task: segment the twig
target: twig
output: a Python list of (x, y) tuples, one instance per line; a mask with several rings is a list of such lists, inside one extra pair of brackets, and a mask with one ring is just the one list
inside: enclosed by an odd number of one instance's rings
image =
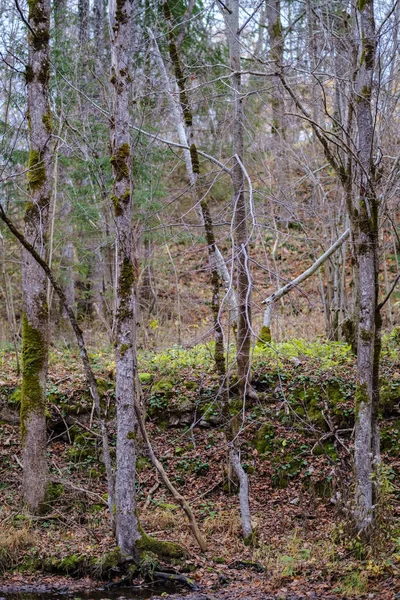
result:
[(395, 288), (400, 278), (400, 272), (396, 277), (392, 286), (386, 297), (377, 307), (377, 312), (380, 312), (381, 310), (389, 299)]
[(145, 511), (149, 506), (152, 499), (152, 496), (157, 490), (160, 486), (160, 482), (158, 480), (150, 489), (145, 503), (143, 508), (144, 508)]
[(15, 0), (15, 3), (17, 10), (19, 13), (24, 23), (28, 28), (32, 34), (36, 39), (37, 35), (33, 29), (30, 25), (28, 21), (24, 15), (19, 5), (18, 0)]

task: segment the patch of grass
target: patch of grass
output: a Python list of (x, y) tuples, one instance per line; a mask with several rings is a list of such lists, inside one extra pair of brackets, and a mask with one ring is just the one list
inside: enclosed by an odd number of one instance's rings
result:
[(19, 528), (3, 525), (0, 534), (0, 574), (1, 574), (14, 567), (21, 558), (22, 551), (33, 543), (34, 539), (29, 529), (29, 525)]

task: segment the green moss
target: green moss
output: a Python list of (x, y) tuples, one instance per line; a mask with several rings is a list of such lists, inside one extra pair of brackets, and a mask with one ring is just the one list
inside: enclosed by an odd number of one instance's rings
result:
[(333, 443), (329, 441), (325, 440), (324, 442), (319, 442), (319, 443), (315, 448), (313, 452), (313, 455), (317, 456), (321, 456), (326, 455), (336, 461), (338, 457), (336, 449)]
[(260, 347), (270, 344), (272, 339), (271, 334), (270, 327), (263, 325), (260, 331), (257, 341), (257, 346)]
[(42, 387), (40, 377), (45, 366), (47, 358), (47, 344), (40, 331), (32, 327), (29, 323), (26, 314), (23, 312), (22, 325), (22, 338), (23, 342), (22, 353), (22, 368), (21, 407), (20, 411), (21, 429), (22, 438), (24, 439), (26, 434), (26, 424), (30, 414), (35, 411), (40, 414), (44, 413), (45, 407), (45, 393)]
[(31, 150), (29, 154), (28, 172), (27, 175), (28, 183), (28, 187), (29, 191), (33, 192), (41, 189), (46, 181), (46, 171), (45, 164), (40, 154), (37, 150)]
[(136, 438), (137, 437), (135, 432), (133, 431), (129, 431), (127, 435), (127, 439), (131, 440), (135, 440)]
[(129, 179), (130, 174), (129, 169), (130, 145), (127, 143), (123, 143), (117, 150), (115, 154), (111, 157), (110, 161), (113, 167), (115, 175), (117, 181), (120, 181), (125, 178)]
[(151, 462), (149, 458), (144, 456), (140, 456), (137, 460), (136, 465), (136, 469), (137, 473), (140, 473), (147, 469), (151, 466)]
[(50, 503), (53, 502), (59, 498), (60, 498), (63, 493), (64, 489), (62, 484), (58, 483), (54, 483), (50, 482), (47, 487), (46, 493), (46, 497), (45, 501)]
[(28, 0), (29, 15), (29, 19), (32, 19), (35, 23), (35, 25), (46, 22), (47, 18), (40, 4), (39, 0)]
[(359, 11), (362, 12), (365, 7), (370, 1), (371, 0), (358, 0), (357, 6)]
[(42, 118), (42, 121), (45, 126), (47, 133), (51, 134), (52, 133), (51, 118), (51, 114), (49, 108), (48, 110)]
[(369, 86), (363, 86), (361, 93), (362, 97), (367, 100), (370, 101), (371, 97), (371, 87)]
[(86, 573), (93, 562), (91, 558), (86, 555), (73, 554), (59, 559), (53, 557), (44, 559), (42, 567), (45, 571), (58, 574), (65, 575), (73, 574), (77, 575)]
[(125, 258), (122, 264), (118, 280), (118, 291), (119, 297), (123, 299), (127, 299), (131, 294), (135, 278), (134, 274), (134, 270), (132, 262), (129, 258)]
[(162, 379), (160, 380), (155, 382), (152, 387), (152, 393), (155, 394), (167, 392), (173, 389), (174, 385), (174, 381), (167, 379)]
[(360, 328), (360, 336), (362, 340), (362, 341), (367, 342), (367, 343), (372, 341), (374, 336), (373, 332), (370, 331), (364, 328)]
[(167, 21), (171, 21), (172, 19), (172, 15), (168, 2), (165, 2), (163, 3), (164, 15)]
[(114, 208), (114, 213), (116, 217), (118, 217), (122, 216), (124, 212), (123, 205), (125, 203), (129, 203), (131, 196), (131, 191), (129, 187), (121, 197), (114, 196), (116, 195), (111, 196), (111, 200), (113, 204)]
[(361, 66), (365, 63), (367, 70), (371, 70), (374, 66), (375, 48), (374, 44), (371, 40), (367, 39), (363, 39), (363, 48), (361, 56), (360, 64)]
[(248, 547), (255, 547), (257, 543), (257, 537), (255, 532), (252, 532), (250, 535), (245, 538), (244, 539), (244, 545)]
[(116, 0), (115, 22), (114, 29), (114, 30), (118, 30), (120, 26), (121, 25), (126, 24), (128, 21), (128, 17), (125, 6), (128, 0)]
[(122, 344), (119, 349), (120, 356), (123, 357), (127, 351), (131, 348), (131, 345), (129, 344)]
[(136, 546), (140, 553), (151, 552), (160, 557), (171, 559), (183, 559), (188, 558), (188, 553), (179, 544), (171, 542), (157, 540), (147, 535), (140, 526), (141, 538), (137, 542)]
[(357, 383), (355, 397), (355, 415), (357, 419), (358, 413), (362, 403), (369, 403), (370, 399), (368, 393), (367, 384), (365, 383), (361, 384)]
[(273, 451), (275, 447), (275, 428), (272, 424), (266, 423), (260, 428), (256, 434), (254, 441), (254, 446), (257, 450), (260, 455), (264, 455)]
[(276, 38), (280, 38), (282, 35), (282, 27), (279, 17), (278, 19), (274, 24), (272, 28), (274, 37)]
[(27, 84), (31, 83), (34, 79), (34, 72), (32, 66), (28, 64), (25, 68), (25, 73), (24, 75), (26, 84)]
[(199, 174), (200, 172), (200, 167), (199, 158), (196, 146), (193, 142), (190, 147), (190, 151), (191, 161), (193, 173)]
[(36, 28), (35, 34), (29, 34), (30, 39), (35, 50), (40, 51), (49, 46), (49, 42), (50, 36), (48, 28)]
[(119, 199), (116, 195), (112, 195), (111, 198), (114, 208), (114, 213), (116, 217), (118, 217), (122, 216), (123, 212), (123, 208), (122, 207)]
[(151, 382), (152, 378), (153, 377), (151, 373), (139, 373), (139, 375), (138, 375), (140, 383), (141, 383), (145, 385)]

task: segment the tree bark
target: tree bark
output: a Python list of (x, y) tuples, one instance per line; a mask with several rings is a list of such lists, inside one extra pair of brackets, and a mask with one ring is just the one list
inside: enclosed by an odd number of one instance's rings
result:
[(216, 368), (219, 377), (220, 393), (223, 398), (227, 394), (226, 379), (226, 373), (223, 331), (221, 321), (220, 282), (219, 261), (212, 217), (207, 199), (200, 189), (198, 180), (200, 169), (199, 157), (193, 129), (193, 115), (189, 100), (186, 94), (184, 76), (174, 33), (171, 14), (168, 2), (164, 2), (164, 11), (169, 31), (169, 53), (174, 69), (176, 84), (179, 90), (179, 106), (174, 98), (168, 76), (155, 40), (153, 35), (153, 42), (156, 47), (156, 55), (158, 59), (160, 70), (164, 78), (166, 88), (169, 92), (169, 101), (178, 131), (181, 143), (189, 145), (190, 151), (184, 150), (186, 168), (190, 182), (195, 203), (200, 209), (200, 216), (205, 232), (209, 257), (211, 285), (212, 291), (211, 305), (213, 316), (213, 323), (215, 346), (214, 356)]
[[(372, 90), (375, 61), (376, 41), (373, 0), (367, 0), (358, 3), (357, 14), (359, 25), (359, 31), (355, 31), (359, 44), (359, 66), (355, 83), (356, 99), (356, 114), (358, 130), (359, 188), (358, 203), (351, 216), (355, 234), (357, 263), (359, 282), (359, 315), (357, 353), (357, 377), (356, 400), (355, 439), (356, 508), (355, 513), (356, 525), (360, 535), (368, 537), (374, 524), (373, 485), (372, 477), (373, 469), (372, 426), (375, 407), (374, 382), (378, 376), (374, 364), (379, 366), (379, 358), (376, 353), (376, 330), (378, 287), (378, 200), (374, 189), (375, 171), (373, 159), (374, 126), (371, 103)], [(374, 445), (380, 445), (375, 438)]]
[(237, 0), (231, 0), (223, 11), (226, 27), (226, 33), (230, 55), (230, 67), (232, 74), (233, 130), (233, 147), (234, 155), (231, 175), (234, 195), (234, 231), (233, 248), (236, 273), (236, 284), (238, 304), (237, 343), (236, 359), (238, 382), (240, 392), (243, 397), (256, 395), (251, 386), (250, 344), (251, 340), (251, 290), (252, 284), (248, 261), (248, 236), (247, 213), (245, 194), (245, 178), (243, 170), (244, 140), (244, 121), (243, 102), (241, 94), (241, 81), (240, 40), (238, 35), (239, 27), (239, 4)]
[[(45, 499), (48, 475), (46, 456), (46, 423), (45, 412), (49, 333), (48, 323), (47, 280), (42, 270), (28, 252), (24, 250), (22, 256), (23, 296), (21, 422), (23, 468), (23, 495), (28, 508), (33, 512), (39, 512)], [(46, 255), (51, 184), (51, 131), (48, 89), (49, 75), (50, 0), (35, 0), (29, 4), (29, 18), (30, 32), (28, 36), (29, 59), (25, 74), (28, 92), (28, 115), (30, 152), (29, 157), (28, 188), (29, 198), (25, 212), (25, 236), (42, 257)]]
[[(234, 195), (233, 218), (234, 232), (233, 251), (236, 273), (236, 284), (238, 303), (238, 315), (236, 339), (236, 355), (238, 387), (244, 405), (247, 397), (256, 398), (257, 396), (251, 385), (250, 343), (251, 339), (251, 288), (252, 284), (248, 261), (248, 237), (247, 212), (245, 194), (245, 177), (243, 165), (244, 143), (244, 120), (243, 103), (241, 95), (241, 72), (239, 26), (239, 0), (230, 0), (222, 10), (225, 22), (226, 32), (230, 55), (230, 67), (232, 74), (233, 128), (233, 147), (234, 155), (231, 175)], [(227, 432), (231, 465), (239, 481), (239, 495), (243, 537), (248, 540), (252, 534), (252, 530), (250, 518), (250, 507), (248, 478), (240, 462), (240, 456), (238, 432), (233, 431), (235, 425), (231, 421), (230, 428)], [(226, 406), (225, 414), (228, 419), (228, 411)]]
[(136, 350), (136, 302), (134, 281), (135, 277), (133, 260), (132, 215), (133, 211), (132, 198), (133, 189), (132, 174), (132, 158), (129, 131), (129, 114), (130, 56), (132, 20), (132, 0), (119, 0), (117, 4), (112, 3), (110, 7), (111, 25), (111, 80), (113, 87), (113, 115), (111, 121), (111, 159), (114, 180), (112, 200), (113, 204), (117, 238), (117, 300), (116, 323), (116, 386), (117, 432), (115, 500), (116, 537), (122, 555), (138, 558), (137, 542), (141, 537), (136, 516), (135, 489), (136, 456), (135, 443), (137, 425), (134, 410), (135, 386), (137, 369)]
[[(270, 48), (269, 54), (273, 69), (278, 71), (282, 70), (284, 46), (283, 29), (281, 21), (281, 11), (280, 0), (269, 0), (266, 4), (266, 13), (267, 17)], [(279, 77), (273, 77), (274, 87), (271, 103), (272, 113), (272, 122), (271, 131), (277, 138), (279, 145), (284, 138), (286, 134), (285, 130), (284, 115), (285, 110), (284, 105), (283, 91)]]

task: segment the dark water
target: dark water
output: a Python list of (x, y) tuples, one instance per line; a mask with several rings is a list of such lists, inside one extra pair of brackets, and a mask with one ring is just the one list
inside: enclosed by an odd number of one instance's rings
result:
[(39, 589), (35, 591), (20, 591), (0, 592), (0, 600), (139, 600), (148, 599), (156, 595), (160, 595), (164, 590), (171, 595), (175, 590), (170, 587), (166, 589), (165, 585), (163, 588), (158, 587), (138, 587), (103, 589), (99, 589), (76, 592), (65, 590), (55, 592), (43, 591)]

